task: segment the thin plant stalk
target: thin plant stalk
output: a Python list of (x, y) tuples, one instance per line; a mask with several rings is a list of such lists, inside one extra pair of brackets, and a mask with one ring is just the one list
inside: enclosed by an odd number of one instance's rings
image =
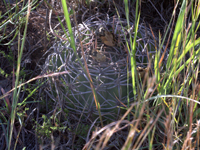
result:
[[(96, 106), (96, 108), (98, 111), (101, 123), (102, 128), (103, 127), (103, 123), (100, 110), (100, 105), (97, 99), (97, 95), (92, 83), (93, 83), (92, 79), (90, 75), (89, 70), (87, 66), (87, 64), (85, 60), (85, 57), (84, 59), (85, 67), (82, 64), (79, 57), (77, 55), (76, 50), (76, 46), (73, 33), (72, 30), (70, 19), (68, 11), (67, 4), (66, 0), (62, 0), (62, 3), (64, 14), (66, 21), (67, 26), (69, 31), (70, 37), (70, 41), (69, 39), (72, 48), (75, 54), (78, 59), (79, 63), (80, 61), (81, 66), (86, 73), (86, 74), (89, 78), (90, 80), (90, 84), (94, 98)], [(82, 50), (82, 54), (83, 52), (83, 47), (81, 48)], [(86, 67), (86, 69), (84, 68)]]
[(16, 93), (18, 92), (17, 87), (19, 83), (19, 79), (20, 69), (21, 60), (22, 56), (25, 43), (25, 41), (27, 30), (28, 22), (31, 9), (30, 0), (28, 2), (28, 6), (26, 20), (24, 32), (23, 36), (22, 45), (21, 45), (18, 57), (17, 64), (16, 76), (15, 85), (15, 89), (13, 95), (13, 100), (12, 107), (10, 122), (10, 128), (8, 146), (8, 150), (10, 150), (11, 146), (11, 144), (13, 129), (15, 120), (16, 112), (17, 102), (19, 97), (17, 96), (20, 96)]

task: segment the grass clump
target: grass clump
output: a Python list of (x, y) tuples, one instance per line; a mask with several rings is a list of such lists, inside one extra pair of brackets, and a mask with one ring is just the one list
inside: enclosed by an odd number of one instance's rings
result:
[[(132, 149), (186, 149), (187, 147), (198, 149), (199, 145), (199, 49), (200, 40), (198, 31), (199, 27), (198, 19), (200, 2), (196, 1), (192, 1), (182, 0), (180, 4), (176, 3), (172, 16), (163, 38), (159, 32), (157, 34), (149, 27), (141, 23), (140, 14), (140, 2), (136, 0), (134, 12), (131, 5), (135, 2), (124, 0), (123, 6), (116, 2), (106, 1), (90, 2), (91, 1), (76, 2), (77, 6), (73, 11), (68, 12), (68, 4), (65, 0), (61, 0), (66, 21), (67, 29), (51, 4), (46, 2), (50, 9), (50, 19), (55, 12), (61, 25), (62, 31), (60, 32), (50, 26), (51, 33), (57, 37), (54, 43), (48, 51), (48, 56), (42, 68), (42, 75), (34, 78), (21, 84), (20, 79), (21, 75), (20, 66), (30, 10), (30, 1), (27, 7), (27, 16), (23, 19), (18, 17), (22, 22), (18, 23), (23, 25), (25, 30), (22, 42), (19, 41), (19, 54), (17, 62), (15, 85), (12, 97), (8, 97), (8, 93), (4, 92), (1, 97), (4, 101), (1, 111), (1, 128), (4, 134), (7, 149), (11, 149), (15, 137), (14, 150), (21, 141), (21, 137), (23, 134), (23, 125), (27, 124), (29, 117), (33, 114), (34, 126), (30, 129), (35, 131), (35, 147), (57, 149), (61, 148), (80, 149), (121, 149), (125, 150)], [(34, 94), (37, 98), (37, 93), (41, 93), (36, 101), (38, 102), (42, 100), (43, 103), (34, 104), (31, 108), (27, 109), (28, 102), (33, 103), (29, 98)], [(21, 91), (28, 91), (28, 96), (19, 102)], [(90, 10), (85, 10), (81, 15), (81, 19), (78, 20), (80, 13), (84, 9), (80, 4), (87, 6)], [(32, 88), (30, 82), (36, 80), (39, 84), (36, 88)], [(101, 12), (95, 9), (104, 10), (103, 6), (109, 7), (106, 12)], [(0, 27), (5, 27), (9, 19), (3, 22)], [(28, 89), (21, 87), (29, 83)], [(106, 38), (102, 38), (108, 33), (112, 33)], [(114, 44), (109, 45), (110, 40), (114, 40)], [(1, 71), (4, 76), (8, 76), (5, 71)], [(21, 34), (18, 31), (14, 37)], [(93, 16), (88, 12), (94, 11)], [(104, 34), (97, 33), (104, 30)], [(10, 17), (15, 16), (17, 14), (11, 14)], [(79, 13), (75, 13), (80, 8)], [(27, 117), (27, 112), (31, 112)], [(180, 11), (177, 10), (180, 5)], [(8, 15), (11, 12), (7, 10)], [(10, 42), (15, 38), (11, 38)], [(44, 81), (43, 78), (48, 79)]]

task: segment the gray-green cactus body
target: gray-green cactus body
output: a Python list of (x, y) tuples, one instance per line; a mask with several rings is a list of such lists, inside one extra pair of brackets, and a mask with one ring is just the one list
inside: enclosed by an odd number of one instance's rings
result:
[[(96, 92), (96, 98), (100, 105), (101, 115), (106, 119), (117, 119), (120, 111), (120, 107), (127, 104), (128, 94), (131, 102), (133, 99), (131, 77), (127, 80), (127, 70), (131, 71), (129, 62), (127, 65), (127, 60), (129, 60), (130, 55), (128, 54), (126, 41), (130, 47), (130, 38), (126, 38), (125, 29), (127, 25), (126, 20), (122, 20), (116, 19), (105, 22), (104, 20), (98, 19), (91, 17), (82, 24), (81, 24), (75, 29), (76, 53), (81, 61), (78, 60), (68, 41), (66, 42), (58, 42), (53, 46), (51, 48), (52, 52), (47, 59), (45, 64), (44, 71), (49, 72), (55, 72), (68, 71), (68, 73), (59, 76), (57, 81), (60, 84), (56, 84), (49, 79), (49, 84), (54, 90), (52, 97), (58, 97), (62, 99), (63, 105), (62, 107), (66, 108), (72, 113), (79, 115), (83, 114), (86, 117), (90, 117), (93, 119), (98, 116), (98, 112), (95, 102), (88, 75), (81, 66), (81, 63), (85, 69), (86, 67), (84, 60), (86, 60), (88, 70), (92, 80), (92, 84)], [(154, 38), (149, 35), (147, 37), (145, 32), (146, 28), (141, 25), (140, 26), (138, 31), (136, 57), (137, 65), (144, 67), (148, 64), (147, 49), (153, 56), (155, 53), (155, 49), (153, 49), (153, 44)], [(105, 45), (98, 36), (94, 34), (101, 25), (115, 27), (114, 29), (106, 29), (113, 32), (118, 38), (117, 44), (113, 47)], [(133, 40), (134, 35), (133, 31), (129, 31), (130, 34)], [(79, 36), (81, 38), (82, 44), (82, 48), (81, 47)], [(83, 47), (84, 55), (82, 53), (82, 49)], [(126, 90), (128, 86), (129, 91)], [(124, 29), (121, 27), (124, 26)]]

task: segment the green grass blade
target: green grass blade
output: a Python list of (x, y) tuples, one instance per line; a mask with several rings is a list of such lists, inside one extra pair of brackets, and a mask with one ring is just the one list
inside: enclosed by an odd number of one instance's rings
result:
[(170, 50), (168, 59), (166, 67), (168, 68), (166, 69), (169, 69), (172, 61), (172, 59), (174, 55), (174, 48), (177, 48), (174, 46), (176, 46), (175, 44), (180, 42), (179, 40), (177, 41), (178, 36), (179, 36), (182, 29), (185, 21), (184, 20), (185, 11), (186, 7), (186, 1), (184, 0), (181, 7), (178, 19), (177, 18), (177, 22), (175, 28), (175, 29), (172, 40)]
[(28, 8), (27, 12), (26, 21), (23, 37), (22, 44), (20, 48), (19, 54), (17, 62), (16, 78), (15, 85), (15, 89), (13, 95), (13, 99), (12, 108), (10, 120), (11, 120), (10, 127), (10, 131), (8, 145), (8, 150), (10, 150), (11, 143), (13, 130), (15, 120), (16, 110), (18, 98), (17, 93), (17, 87), (19, 83), (19, 79), (20, 69), (21, 60), (22, 56), (25, 43), (25, 39), (27, 31), (28, 22), (31, 8), (30, 1), (30, 0), (29, 1)]

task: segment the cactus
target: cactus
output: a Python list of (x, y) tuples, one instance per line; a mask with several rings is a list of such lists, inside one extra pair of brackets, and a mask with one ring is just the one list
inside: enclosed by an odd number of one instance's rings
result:
[[(126, 63), (129, 58), (129, 54), (126, 47), (126, 40), (130, 47), (130, 40), (128, 37), (129, 32), (133, 39), (134, 36), (133, 29), (128, 32), (126, 20), (112, 19), (105, 21), (99, 18), (103, 17), (98, 15), (88, 18), (83, 24), (79, 24), (75, 31), (74, 35), (76, 43), (76, 47), (77, 53), (80, 58), (82, 64), (84, 65), (83, 55), (82, 54), (80, 41), (78, 37), (82, 38), (81, 39), (88, 68), (90, 73), (100, 106), (101, 114), (104, 119), (117, 119), (120, 113), (120, 107), (127, 104), (127, 93), (129, 93), (130, 102), (134, 100), (133, 98), (131, 82), (131, 78), (129, 79), (129, 85), (127, 85), (127, 66), (130, 72), (130, 65)], [(52, 80), (49, 80), (49, 84), (52, 88), (53, 91), (51, 97), (59, 97), (62, 101), (62, 107), (66, 108), (71, 112), (79, 115), (83, 114), (87, 118), (94, 120), (98, 115), (98, 111), (96, 110), (95, 103), (88, 77), (81, 66), (68, 42), (61, 41), (54, 44), (50, 49), (54, 51), (48, 56), (44, 68), (45, 72), (52, 72), (69, 71), (69, 73), (64, 75), (59, 76), (56, 82)], [(154, 39), (149, 29), (144, 26), (139, 25), (137, 44), (136, 60), (138, 66), (145, 67), (148, 62), (147, 55), (147, 48), (152, 57), (155, 53), (155, 46)], [(102, 37), (105, 35), (99, 32), (103, 28), (104, 32), (114, 33), (107, 38)], [(116, 43), (110, 45), (102, 40), (111, 40), (115, 40)], [(129, 91), (127, 91), (127, 86), (129, 87)], [(164, 47), (161, 52), (164, 50)]]

